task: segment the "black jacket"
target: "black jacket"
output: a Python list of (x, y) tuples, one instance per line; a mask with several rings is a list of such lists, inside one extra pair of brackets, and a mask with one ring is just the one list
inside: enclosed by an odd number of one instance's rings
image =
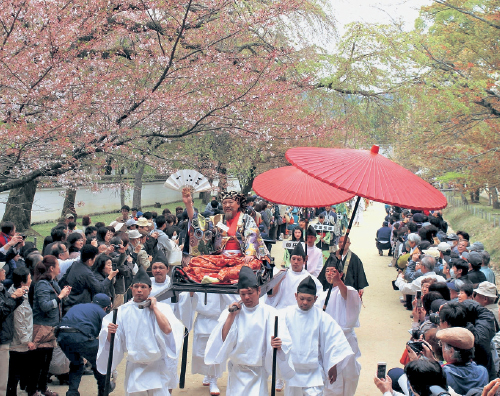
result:
[(66, 279), (67, 284), (72, 287), (71, 293), (67, 298), (63, 300), (63, 304), (64, 312), (67, 312), (73, 305), (84, 303), (90, 303), (94, 295), (100, 293), (108, 294), (111, 281), (107, 278), (102, 281), (98, 280), (95, 275), (87, 265), (79, 260), (73, 263), (69, 269)]
[(482, 365), (488, 370), (490, 381), (495, 378), (495, 373), (494, 364), (491, 351), (491, 341), (495, 334), (495, 318), (492, 312), (475, 301), (471, 300), (466, 300), (461, 303), (466, 309), (468, 322), (466, 328), (472, 332), (474, 336), (475, 357), (474, 360), (477, 364)]
[(24, 297), (14, 299), (10, 297), (10, 293), (8, 293), (6, 288), (2, 285), (0, 285), (0, 330), (0, 344), (9, 344), (13, 340), (14, 332), (14, 326), (13, 322), (14, 316), (13, 314), (15, 309), (22, 304)]
[(127, 255), (126, 253), (120, 254), (116, 253), (112, 253), (111, 256), (112, 257), (113, 269), (118, 269), (119, 271), (115, 278), (114, 287), (114, 293), (119, 294), (124, 294), (126, 289), (126, 279), (131, 281), (133, 276), (131, 268), (128, 266), (126, 261)]

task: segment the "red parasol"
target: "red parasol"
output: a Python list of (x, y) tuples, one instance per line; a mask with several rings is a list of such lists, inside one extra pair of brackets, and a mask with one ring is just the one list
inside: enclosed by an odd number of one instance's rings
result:
[(256, 177), (253, 184), (253, 188), (256, 194), (271, 202), (285, 205), (301, 207), (320, 207), (334, 205), (348, 200), (354, 197), (354, 195), (335, 188), (312, 177), (293, 166), (288, 166), (270, 170)]
[(378, 153), (379, 147), (374, 145), (371, 150), (338, 149), (310, 147), (300, 147), (289, 149), (286, 153), (287, 160), (302, 171), (322, 181), (340, 189), (372, 200), (406, 208), (420, 210), (438, 210), (446, 207), (447, 201), (444, 195), (438, 190), (416, 175)]
[[(435, 210), (445, 208), (448, 202), (442, 193), (413, 173), (379, 154), (379, 147), (374, 145), (370, 151), (364, 150), (303, 147), (289, 149), (286, 153), (287, 160), (299, 169), (320, 180), (345, 191), (358, 195), (345, 236), (344, 242), (338, 251), (341, 257), (362, 196), (369, 199), (407, 208), (421, 210)], [(322, 310), (325, 310), (330, 298), (332, 287), (331, 284)]]

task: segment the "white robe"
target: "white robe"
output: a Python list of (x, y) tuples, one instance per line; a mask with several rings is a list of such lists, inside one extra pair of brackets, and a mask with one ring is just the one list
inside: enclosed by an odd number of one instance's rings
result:
[[(177, 295), (177, 303), (172, 303), (170, 298), (162, 301), (170, 306), (175, 315), (184, 325), (190, 332), (192, 330), (195, 311), (198, 299), (196, 293), (192, 298), (188, 292), (182, 292)], [(150, 296), (156, 296), (161, 292), (169, 288), (171, 280), (169, 276), (167, 276), (165, 282), (161, 283), (156, 282), (154, 277), (150, 277), (152, 284), (152, 288)]]
[(308, 258), (307, 265), (307, 272), (308, 272), (315, 277), (319, 275), (323, 267), (323, 254), (321, 250), (314, 245), (311, 247), (307, 246), (307, 254)]
[[(259, 304), (252, 308), (246, 308), (243, 304), (241, 310), (237, 314), (225, 340), (222, 340), (222, 330), (229, 313), (227, 309), (223, 311), (215, 328), (210, 335), (205, 354), (205, 364), (220, 364), (224, 367), (228, 359), (228, 382), (226, 396), (268, 396), (268, 377), (272, 372), (272, 365), (273, 349), (271, 345), (271, 337), (274, 333), (275, 316), (279, 316), (277, 310), (265, 304)], [(291, 348), (291, 340), (284, 318), (278, 318), (278, 336), (282, 342), (282, 348), (277, 353), (277, 370), (283, 378), (289, 379), (295, 374), (290, 354)]]
[[(324, 396), (354, 396), (355, 394), (359, 379), (361, 366), (357, 360), (361, 355), (358, 345), (357, 338), (353, 328), (359, 327), (359, 315), (361, 308), (361, 302), (358, 292), (353, 288), (348, 285), (347, 300), (343, 299), (338, 287), (333, 288), (330, 299), (325, 312), (331, 316), (339, 325), (342, 329), (355, 355), (350, 357), (346, 367), (333, 384), (325, 383)], [(323, 291), (315, 304), (322, 310), (328, 291)]]
[[(303, 268), (301, 272), (295, 272), (289, 269), (286, 274), (284, 279), (280, 284), (279, 289), (275, 296), (271, 297), (266, 295), (266, 304), (267, 304), (277, 309), (283, 309), (289, 306), (293, 306), (298, 305), (294, 294), (297, 292), (297, 288), (300, 282), (311, 274)], [(316, 277), (312, 276), (318, 290), (317, 295), (319, 295), (323, 289), (323, 287)]]
[[(196, 304), (197, 306), (197, 298), (196, 293), (192, 298), (188, 292), (184, 292), (177, 295), (178, 303), (172, 303), (171, 298), (161, 301), (170, 306), (176, 318), (190, 331), (192, 327)], [(167, 385), (169, 389), (174, 389), (178, 387), (179, 379), (177, 374), (178, 358), (171, 358), (167, 356), (166, 358), (167, 374), (169, 378)], [(171, 280), (168, 275), (163, 283), (156, 282), (154, 277), (150, 277), (152, 284), (152, 288), (150, 296), (156, 296), (161, 292), (169, 288)]]
[(351, 358), (354, 354), (341, 328), (332, 317), (324, 312), (318, 307), (314, 306), (308, 311), (303, 311), (297, 305), (288, 307), (279, 313), (284, 315), (293, 345), (291, 353), (293, 363), (295, 370), (295, 376), (288, 380), (285, 389), (285, 396), (297, 394), (293, 388), (305, 389), (303, 388), (323, 388), (324, 383), (328, 381), (328, 370), (336, 364), (338, 377), (343, 371)]
[[(144, 395), (157, 396), (166, 396), (170, 394), (167, 385), (169, 378), (167, 374), (166, 358), (176, 359), (179, 354), (182, 343), (184, 330), (182, 325), (175, 316), (168, 305), (160, 302), (157, 303), (160, 310), (167, 318), (172, 329), (171, 334), (165, 334), (160, 328), (152, 310), (148, 308), (139, 309), (137, 304), (132, 301), (118, 307), (117, 323), (118, 327), (115, 337), (112, 371), (116, 368), (127, 353), (127, 363), (125, 377), (125, 386), (126, 396), (140, 396)], [(99, 335), (99, 348), (97, 356), (97, 368), (100, 373), (106, 374), (110, 343), (107, 341), (108, 331), (108, 325), (112, 320), (112, 312), (103, 319), (101, 331)]]
[(237, 301), (238, 295), (227, 295), (211, 293), (206, 295), (207, 303), (205, 306), (205, 294), (197, 292), (198, 302), (196, 307), (197, 315), (194, 325), (193, 340), (192, 357), (191, 366), (192, 374), (199, 374), (221, 378), (223, 371), (220, 364), (206, 365), (204, 361), (206, 346), (211, 333), (218, 323), (218, 319), (223, 310), (231, 303)]

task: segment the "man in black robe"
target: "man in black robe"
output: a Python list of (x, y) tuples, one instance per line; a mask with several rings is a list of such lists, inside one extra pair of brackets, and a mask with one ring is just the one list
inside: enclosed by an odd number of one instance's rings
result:
[[(361, 298), (363, 294), (363, 289), (369, 285), (367, 281), (363, 266), (363, 264), (357, 255), (350, 250), (350, 240), (348, 237), (344, 249), (344, 251), (341, 258), (340, 253), (344, 241), (345, 235), (339, 238), (339, 248), (335, 253), (331, 253), (331, 256), (335, 255), (337, 259), (342, 261), (343, 271), (344, 275), (342, 280), (346, 286), (351, 286), (358, 291)], [(318, 277), (318, 280), (322, 283), (324, 291), (328, 289), (330, 285), (327, 281), (325, 273), (326, 267), (325, 265)]]

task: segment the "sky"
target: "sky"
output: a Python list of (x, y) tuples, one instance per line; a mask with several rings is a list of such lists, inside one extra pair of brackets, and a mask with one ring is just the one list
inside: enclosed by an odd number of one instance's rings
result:
[(343, 34), (343, 27), (347, 24), (356, 21), (371, 23), (389, 23), (393, 21), (404, 21), (406, 29), (410, 30), (413, 26), (415, 20), (418, 16), (418, 13), (421, 6), (430, 4), (433, 0), (376, 0), (372, 1), (368, 0), (330, 0), (333, 11), (338, 24), (339, 33)]

